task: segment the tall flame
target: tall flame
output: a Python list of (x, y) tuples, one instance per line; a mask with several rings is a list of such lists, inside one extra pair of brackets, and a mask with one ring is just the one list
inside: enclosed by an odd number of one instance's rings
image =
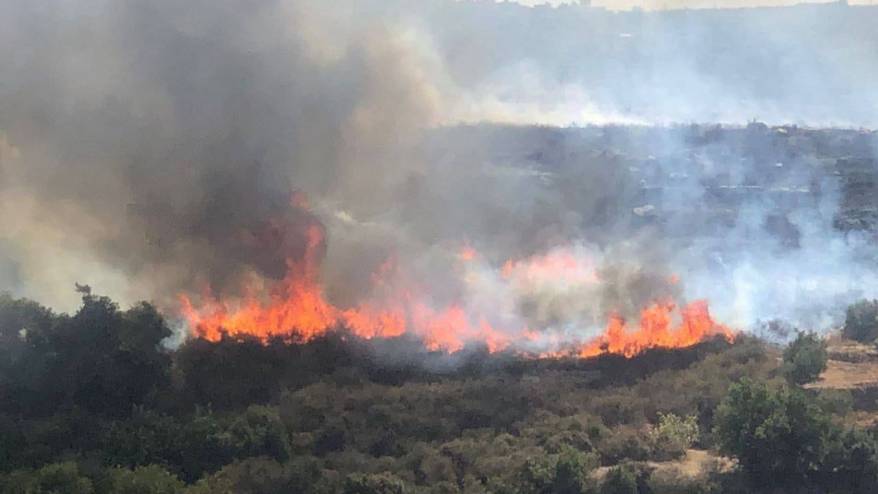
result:
[(676, 306), (673, 302), (657, 303), (643, 309), (638, 327), (632, 330), (628, 328), (625, 319), (618, 315), (611, 316), (604, 334), (598, 338), (581, 347), (578, 352), (578, 356), (586, 358), (606, 353), (621, 354), (629, 358), (651, 348), (681, 348), (694, 345), (708, 337), (720, 335), (731, 341), (734, 334), (729, 328), (713, 321), (706, 301), (700, 300), (691, 303), (680, 310), (681, 322), (675, 327), (671, 327)]
[[(526, 327), (514, 328), (496, 328), (485, 315), (468, 309), (461, 303), (437, 309), (414, 290), (391, 291), (390, 296), (380, 300), (363, 302), (352, 308), (338, 308), (326, 299), (320, 282), (318, 253), (323, 241), (323, 230), (317, 226), (307, 228), (307, 243), (304, 256), (299, 262), (288, 261), (286, 276), (260, 295), (260, 290), (253, 290), (241, 300), (223, 301), (205, 292), (196, 304), (188, 294), (180, 294), (181, 313), (198, 336), (213, 341), (221, 339), (223, 334), (255, 336), (264, 340), (275, 337), (306, 341), (341, 328), (365, 339), (388, 338), (410, 335), (417, 337), (431, 350), (455, 352), (474, 342), (481, 343), (492, 352), (530, 347), (538, 341), (553, 348), (538, 354), (544, 356), (576, 356), (586, 358), (610, 352), (630, 357), (650, 348), (676, 348), (690, 346), (716, 334), (731, 340), (734, 332), (710, 318), (707, 301), (697, 301), (678, 309), (672, 301), (658, 302), (643, 309), (638, 326), (632, 327), (619, 315), (611, 315), (602, 335), (584, 343), (560, 339), (557, 334), (534, 331)], [(527, 259), (508, 261), (499, 269), (499, 276), (511, 284), (578, 283), (597, 283), (595, 267), (562, 250)], [(460, 263), (472, 263), (478, 256), (476, 250), (467, 245), (456, 254)], [(373, 284), (382, 285), (386, 274), (394, 267), (386, 262), (373, 277)]]

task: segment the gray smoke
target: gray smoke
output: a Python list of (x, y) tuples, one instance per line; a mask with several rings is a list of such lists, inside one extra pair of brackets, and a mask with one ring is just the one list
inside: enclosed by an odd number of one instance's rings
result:
[(256, 7), (244, 2), (112, 2), (97, 3), (59, 2), (34, 6), (4, 1), (2, 19), (4, 80), (0, 94), (0, 128), (4, 133), (2, 182), (4, 251), (28, 294), (67, 306), (74, 298), (65, 292), (73, 279), (88, 281), (125, 299), (171, 297), (178, 289), (204, 283), (221, 292), (250, 270), (275, 279), (285, 272), (284, 258), (304, 249), (303, 226), (319, 221), (292, 203), (299, 192), (372, 214), (387, 208), (391, 190), (411, 170), (409, 151), (414, 136), (432, 123), (436, 104), (427, 56), (392, 19), (345, 19), (332, 9), (315, 8), (307, 2), (268, 2)]
[[(330, 300), (344, 307), (375, 296), (372, 275), (390, 257), (428, 292), (437, 307), (462, 299), (472, 313), (488, 313), (493, 323), (584, 332), (598, 330), (610, 311), (632, 316), (654, 298), (709, 299), (722, 319), (744, 328), (774, 317), (821, 328), (836, 322), (843, 303), (878, 288), (862, 271), (866, 249), (831, 227), (840, 200), (824, 170), (800, 156), (788, 163), (790, 188), (825, 182), (825, 192), (813, 207), (794, 209), (761, 197), (737, 202), (728, 225), (711, 224), (722, 213), (698, 208), (710, 191), (705, 176), (731, 187), (745, 186), (765, 159), (737, 155), (736, 134), (691, 154), (685, 127), (606, 127), (564, 132), (549, 128), (460, 125), (487, 122), (539, 125), (769, 121), (820, 125), (875, 126), (877, 59), (873, 56), (876, 9), (828, 6), (759, 10), (616, 14), (578, 6), (530, 9), (518, 5), (437, 0), (340, 2), (207, 0), (139, 2), (131, 0), (23, 2), (0, 1), (0, 287), (68, 310), (77, 303), (73, 282), (87, 283), (125, 303), (147, 298), (172, 309), (177, 294), (204, 290), (235, 297), (254, 279), (264, 284), (285, 276), (288, 259), (303, 257), (312, 230), (324, 232), (322, 274)], [(567, 285), (518, 286), (499, 272), (506, 260), (537, 258), (558, 249), (595, 268), (599, 282), (582, 279)], [(651, 162), (676, 181), (658, 205), (648, 196)], [(462, 268), (456, 254), (465, 242), (480, 252), (478, 262)], [(788, 232), (792, 244), (778, 246), (777, 229)]]

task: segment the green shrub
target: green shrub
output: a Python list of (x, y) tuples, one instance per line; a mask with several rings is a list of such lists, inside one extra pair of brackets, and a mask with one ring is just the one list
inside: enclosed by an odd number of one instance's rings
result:
[(590, 487), (590, 481), (589, 474), (597, 465), (597, 460), (594, 455), (581, 453), (571, 448), (565, 448), (560, 454), (556, 464), (551, 488), (551, 492), (555, 494), (582, 494), (588, 491)]
[(783, 363), (782, 371), (789, 383), (801, 385), (816, 380), (826, 368), (828, 359), (825, 341), (814, 333), (806, 333), (800, 332), (795, 340), (788, 345), (783, 354)]
[(729, 393), (716, 412), (716, 435), (721, 452), (735, 457), (751, 480), (758, 485), (773, 486), (782, 484), (801, 485), (811, 478), (820, 468), (830, 430), (830, 423), (827, 415), (799, 388), (783, 388), (774, 392), (764, 384), (744, 379), (730, 388)]
[(828, 414), (839, 416), (844, 416), (852, 412), (854, 408), (853, 395), (850, 389), (837, 389), (825, 388), (823, 389), (812, 390), (816, 395), (818, 405)]
[(528, 460), (519, 475), (517, 490), (520, 494), (582, 494), (590, 491), (592, 484), (590, 474), (597, 465), (597, 459), (595, 455), (582, 453), (571, 448), (566, 448), (558, 455), (552, 455)]
[(626, 464), (614, 467), (609, 471), (601, 485), (600, 494), (638, 494), (639, 490), (638, 487), (637, 474), (631, 466)]
[(820, 474), (820, 479), (824, 485), (830, 486), (838, 492), (855, 493), (871, 493), (878, 492), (878, 442), (875, 437), (861, 430), (850, 429), (834, 433), (826, 449)]
[(684, 455), (686, 451), (698, 439), (699, 433), (697, 418), (693, 415), (682, 417), (672, 414), (660, 414), (658, 424), (650, 430), (649, 437), (652, 444), (654, 456), (658, 459), (665, 460), (678, 458)]
[(291, 448), (286, 429), (281, 421), (277, 410), (269, 407), (255, 405), (250, 407), (232, 423), (229, 429), (232, 447), (239, 458), (262, 456), (267, 456), (282, 462), (290, 458), (291, 454)]

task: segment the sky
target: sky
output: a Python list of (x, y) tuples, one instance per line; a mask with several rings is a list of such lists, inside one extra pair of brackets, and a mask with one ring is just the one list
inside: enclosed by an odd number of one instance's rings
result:
[[(795, 5), (805, 3), (830, 3), (834, 0), (813, 0), (809, 1), (797, 0), (592, 0), (591, 5), (602, 7), (612, 10), (629, 10), (633, 8), (648, 10), (678, 9), (695, 8), (699, 9), (712, 8), (739, 8), (785, 6)], [(532, 7), (542, 5), (558, 6), (563, 5), (577, 5), (585, 2), (578, 0), (507, 0), (523, 5)], [(874, 0), (852, 0), (847, 3), (854, 5), (867, 5), (874, 4)]]

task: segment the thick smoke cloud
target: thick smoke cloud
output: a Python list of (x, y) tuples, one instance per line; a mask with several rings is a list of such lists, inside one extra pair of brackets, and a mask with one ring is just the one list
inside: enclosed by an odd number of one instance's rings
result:
[[(372, 275), (391, 257), (405, 270), (399, 277), (426, 285), (437, 306), (462, 298), (473, 313), (491, 313), (498, 324), (596, 331), (612, 310), (630, 317), (653, 299), (709, 297), (727, 320), (745, 327), (772, 315), (801, 321), (813, 295), (828, 307), (807, 321), (827, 325), (837, 311), (836, 294), (853, 297), (849, 280), (856, 276), (858, 254), (831, 227), (837, 196), (811, 209), (820, 215), (766, 217), (781, 207), (761, 201), (746, 202), (733, 227), (715, 231), (695, 214), (667, 214), (667, 221), (645, 222), (656, 206), (644, 193), (644, 174), (631, 168), (655, 155), (670, 159), (663, 167), (681, 178), (659, 207), (662, 212), (691, 210), (708, 193), (702, 181), (685, 178), (684, 162), (696, 161), (731, 184), (743, 184), (756, 162), (723, 155), (727, 142), (699, 157), (685, 156), (690, 145), (682, 133), (644, 130), (636, 145), (648, 148), (635, 164), (625, 131), (615, 127), (584, 133), (579, 144), (551, 129), (470, 127), (458, 123), (499, 122), (523, 124), (715, 122), (743, 123), (750, 119), (816, 124), (873, 125), (877, 94), (871, 87), (878, 65), (870, 55), (874, 10), (829, 7), (706, 13), (618, 14), (571, 6), (554, 9), (443, 0), (338, 2), (201, 0), (191, 2), (71, 1), (28, 3), (0, 0), (0, 211), (0, 286), (66, 310), (77, 304), (72, 282), (88, 283), (126, 303), (143, 298), (172, 308), (180, 291), (235, 296), (285, 276), (288, 260), (304, 257), (314, 230), (322, 232), (319, 250), (328, 297), (343, 307), (374, 295)], [(585, 276), (563, 286), (527, 282), (499, 271), (505, 261), (543, 256), (559, 250), (594, 268), (600, 283)], [(822, 252), (807, 280), (794, 280), (795, 290), (767, 273), (788, 272)], [(765, 221), (796, 230), (798, 248), (779, 252)], [(457, 252), (466, 243), (480, 252), (478, 260), (461, 268)], [(823, 178), (809, 172), (793, 181), (799, 184)], [(799, 290), (816, 283), (820, 291)]]
[(267, 2), (256, 8), (243, 2), (159, 3), (121, 2), (22, 5), (5, 2), (3, 20), (5, 78), (0, 98), (2, 102), (4, 238), (18, 252), (9, 254), (30, 295), (70, 303), (70, 297), (56, 297), (75, 277), (127, 298), (172, 295), (174, 289), (205, 282), (220, 291), (249, 269), (274, 278), (283, 276), (285, 257), (303, 249), (305, 238), (289, 238), (317, 219), (291, 205), (298, 191), (327, 200), (337, 199), (368, 213), (388, 207), (386, 189), (404, 178), (412, 160), (407, 154), (413, 134), (432, 124), (437, 103), (429, 57), (414, 36), (391, 20), (356, 20), (300, 2)]

